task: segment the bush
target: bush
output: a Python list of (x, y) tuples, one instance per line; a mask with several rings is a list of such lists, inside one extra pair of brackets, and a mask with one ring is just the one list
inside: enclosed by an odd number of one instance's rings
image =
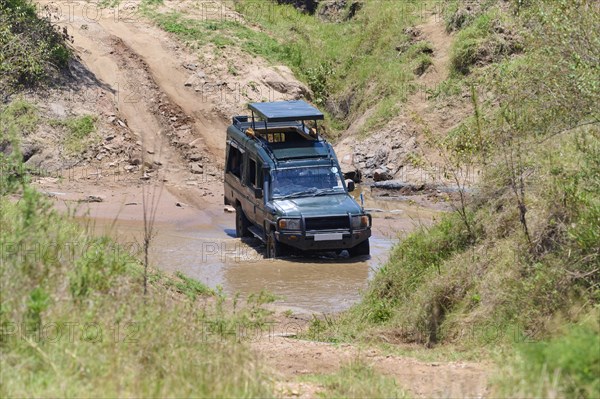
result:
[(505, 377), (496, 381), (494, 396), (527, 398), (550, 397), (581, 398), (595, 398), (600, 397), (600, 327), (598, 321), (598, 308), (586, 320), (578, 324), (569, 326), (561, 335), (546, 341), (523, 344), (519, 345), (516, 353), (513, 358), (509, 360), (509, 366), (505, 368)]
[(30, 0), (9, 0), (0, 4), (0, 85), (1, 91), (4, 95), (9, 94), (10, 90), (43, 84), (51, 72), (65, 68), (71, 56), (71, 52), (66, 43), (69, 38), (65, 30), (60, 32), (47, 20), (38, 18), (35, 7)]

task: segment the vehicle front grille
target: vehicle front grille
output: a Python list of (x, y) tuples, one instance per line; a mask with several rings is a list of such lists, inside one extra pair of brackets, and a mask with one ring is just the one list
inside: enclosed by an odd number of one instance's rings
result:
[(327, 217), (315, 217), (305, 218), (305, 230), (324, 230), (345, 229), (349, 229), (349, 224), (350, 222), (348, 216), (331, 216)]

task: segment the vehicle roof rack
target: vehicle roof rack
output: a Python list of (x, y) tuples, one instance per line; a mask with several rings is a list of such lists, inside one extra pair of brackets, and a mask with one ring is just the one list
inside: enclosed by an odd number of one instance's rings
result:
[(265, 102), (263, 103), (252, 103), (248, 104), (248, 108), (254, 113), (255, 113), (266, 122), (286, 122), (306, 120), (324, 120), (324, 115), (319, 110), (302, 100), (293, 100), (291, 101)]

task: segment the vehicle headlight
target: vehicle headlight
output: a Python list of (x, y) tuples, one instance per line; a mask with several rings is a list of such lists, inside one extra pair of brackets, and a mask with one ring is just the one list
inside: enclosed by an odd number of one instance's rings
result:
[(369, 223), (369, 219), (367, 215), (359, 215), (357, 216), (352, 216), (351, 223), (352, 221), (352, 228), (355, 229), (365, 228), (368, 227)]
[(278, 220), (278, 227), (283, 230), (301, 230), (301, 223), (300, 219), (291, 219), (283, 218)]

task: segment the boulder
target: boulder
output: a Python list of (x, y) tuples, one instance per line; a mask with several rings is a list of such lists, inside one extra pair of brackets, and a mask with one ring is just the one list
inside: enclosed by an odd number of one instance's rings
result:
[(373, 175), (373, 179), (375, 182), (391, 180), (393, 179), (393, 176), (388, 172), (387, 168), (378, 168), (374, 170)]

